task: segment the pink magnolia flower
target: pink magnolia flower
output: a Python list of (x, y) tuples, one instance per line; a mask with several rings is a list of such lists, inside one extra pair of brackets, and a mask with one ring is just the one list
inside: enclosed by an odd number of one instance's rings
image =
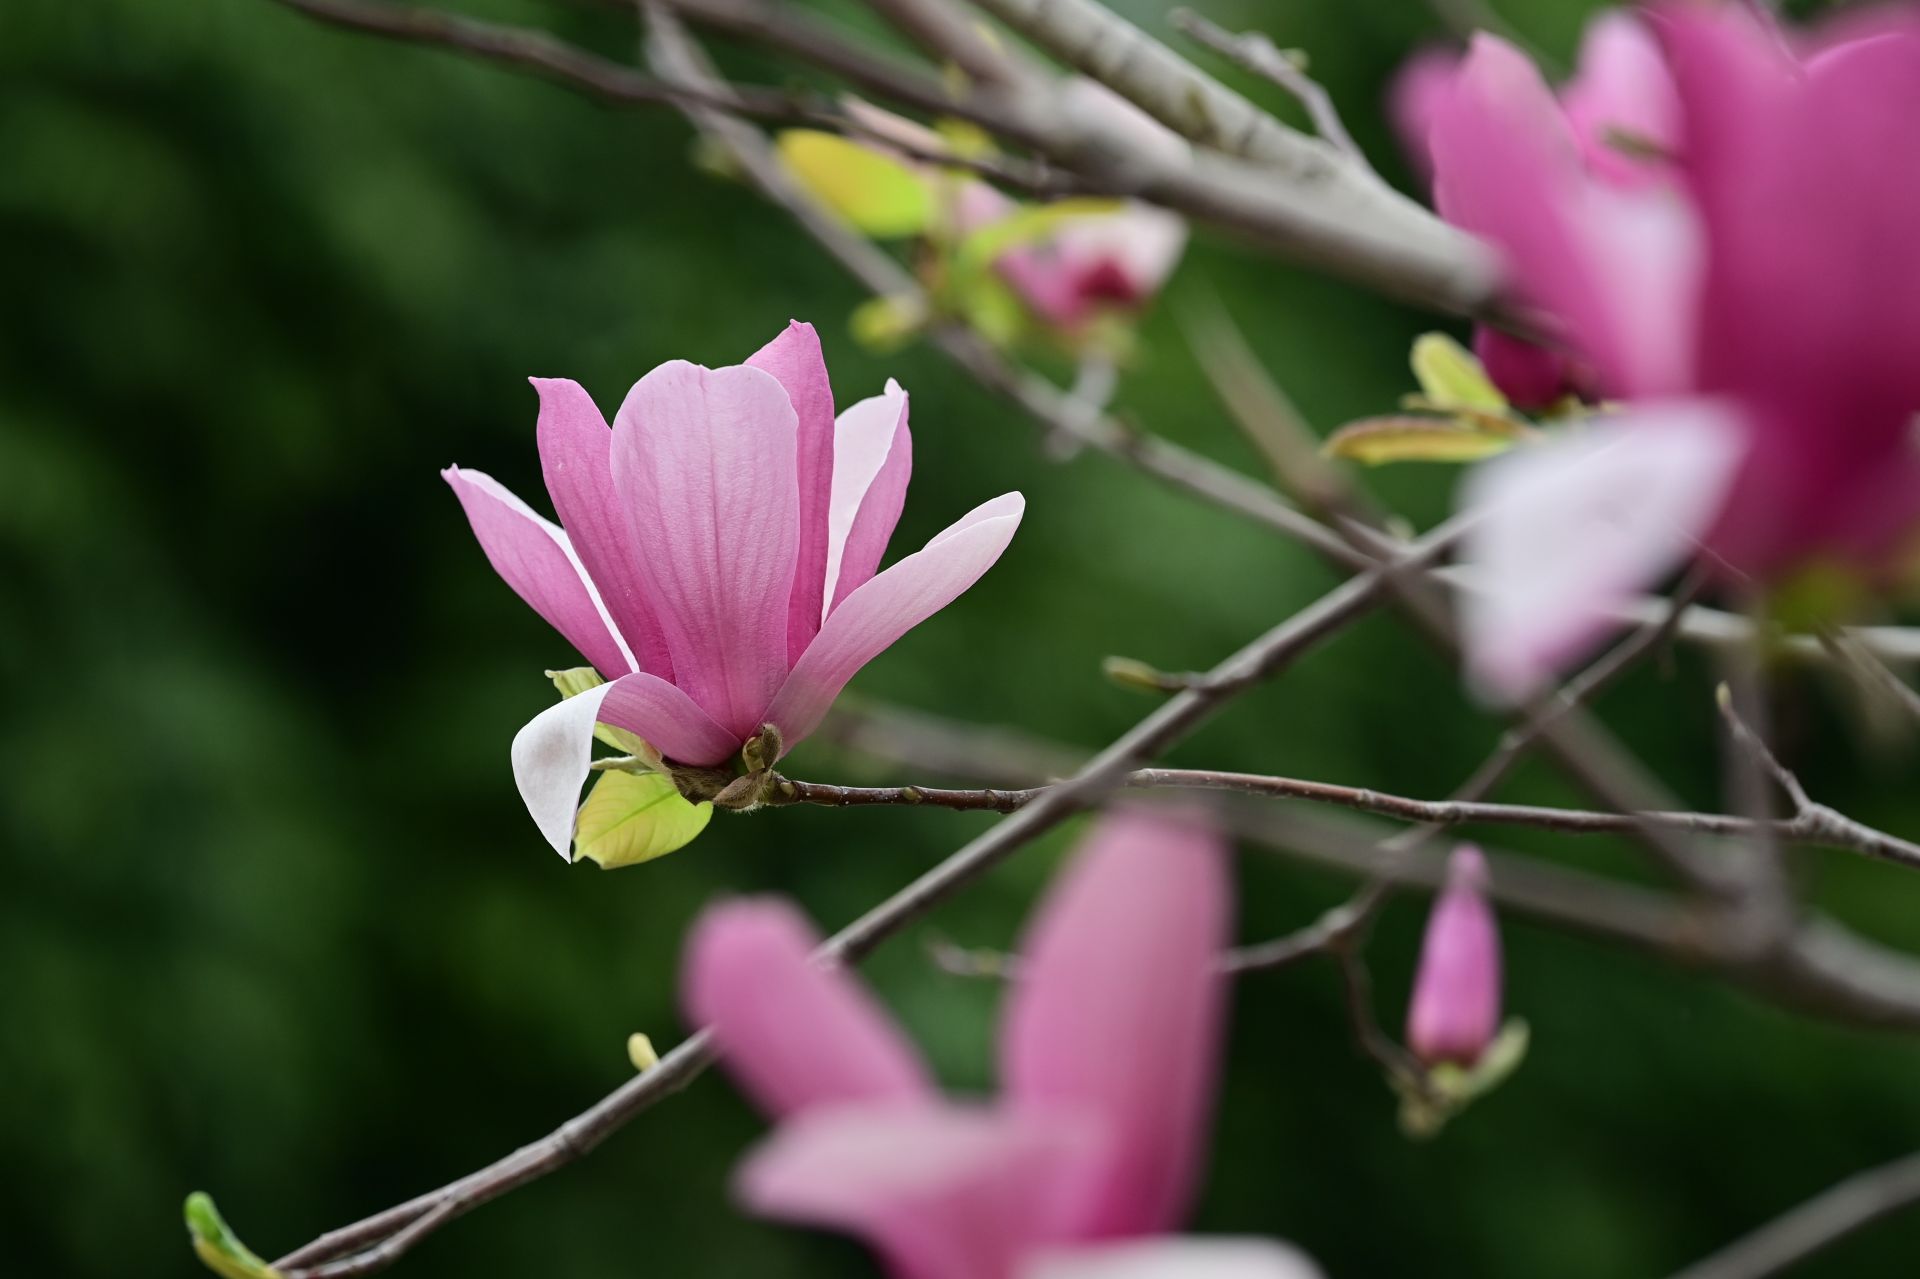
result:
[(862, 666), (973, 584), (1001, 555), (1021, 520), (1024, 499), (1014, 492), (984, 503), (885, 572), (876, 572), (900, 512), (912, 467), (907, 394), (895, 384), (836, 415), (819, 342), (811, 326), (796, 322), (742, 365), (711, 369), (678, 360), (659, 366), (633, 386), (610, 427), (585, 391), (569, 379), (534, 379), (540, 399), (538, 446), (557, 527), (484, 474), (454, 467), (444, 472), (495, 570), (608, 681), (541, 712), (516, 735), (511, 754), (519, 790), (544, 834), (565, 857), (596, 721), (629, 730), (679, 764), (721, 764), (770, 724), (788, 749), (815, 729), (840, 690)]
[(1122, 809), (1100, 822), (1030, 928), (1004, 1020), (1000, 1048), (1001, 1097), (980, 1103), (947, 1100), (905, 1038), (850, 975), (810, 961), (819, 937), (791, 907), (778, 901), (740, 901), (710, 910), (691, 934), (684, 981), (689, 1016), (712, 1027), (728, 1070), (780, 1126), (740, 1171), (738, 1190), (753, 1211), (845, 1231), (865, 1239), (902, 1279), (1281, 1279), (1313, 1273), (1294, 1253), (1220, 1241), (1118, 1242), (1161, 1235), (1181, 1220), (1197, 1177), (1225, 1011), (1216, 960), (1229, 928), (1229, 892), (1219, 837), (1189, 823)]
[[(1064, 219), (1039, 241), (1010, 251), (996, 260), (995, 268), (1033, 311), (1048, 322), (1065, 329), (1079, 328), (1106, 308), (1137, 309), (1158, 293), (1181, 258), (1187, 240), (1186, 222), (1170, 211), (1129, 199), (1116, 209)], [(1191, 154), (1185, 141), (1107, 87), (1091, 79), (1076, 76), (1061, 88), (1062, 110), (1095, 126), (1108, 129), (1144, 154), (1183, 165)]]
[[(1143, 306), (1158, 293), (1177, 265), (1187, 241), (1187, 226), (1178, 215), (1138, 201), (1124, 200), (1115, 207), (1063, 213), (1057, 205), (1041, 232), (992, 258), (992, 268), (1042, 321), (1068, 331), (1079, 329), (1107, 309), (1132, 310)], [(913, 157), (942, 153), (948, 144), (936, 131), (858, 99), (848, 99), (843, 108), (873, 137), (899, 143), (899, 151), (879, 141), (862, 144), (924, 175), (950, 202), (951, 230), (964, 237), (1021, 213), (1022, 205), (989, 184)], [(1190, 157), (1189, 144), (1129, 102), (1094, 80), (1076, 76), (1061, 84), (1058, 109), (1091, 127), (1112, 132), (1142, 153), (1183, 165)]]
[(1920, 255), (1912, 250), (1920, 215), (1920, 169), (1895, 162), (1920, 102), (1920, 22), (1886, 23), (1802, 62), (1741, 8), (1673, 6), (1653, 18), (1684, 110), (1677, 156), (1686, 196), (1658, 185), (1626, 191), (1598, 178), (1578, 158), (1547, 88), (1518, 51), (1484, 36), (1476, 43), (1432, 127), (1441, 182), (1468, 224), (1503, 250), (1516, 289), (1555, 314), (1574, 348), (1631, 410), (1485, 464), (1464, 489), (1467, 503), (1485, 509), (1464, 550), (1480, 588), (1469, 595), (1464, 620), (1473, 674), (1491, 694), (1516, 698), (1593, 645), (1621, 604), (1703, 548), (1723, 573), (1768, 581), (1817, 558), (1881, 570), (1920, 516), (1920, 466), (1912, 422), (1920, 403)]
[[(1465, 59), (1441, 48), (1416, 53), (1395, 80), (1389, 110), (1411, 157), (1435, 179), (1435, 206), (1445, 219), (1480, 235), (1497, 230), (1485, 223), (1478, 192), (1449, 168), (1448, 159), (1458, 145), (1452, 135), (1437, 147), (1432, 129), (1468, 65), (1480, 91), (1524, 115), (1542, 145), (1585, 174), (1596, 187), (1627, 193), (1672, 186), (1673, 175), (1667, 159), (1677, 147), (1681, 125), (1680, 100), (1653, 35), (1638, 17), (1618, 10), (1599, 13), (1589, 24), (1582, 42), (1577, 72), (1555, 100), (1525, 56), (1505, 42), (1482, 36)], [(1474, 348), (1496, 386), (1520, 408), (1544, 407), (1570, 393), (1592, 392), (1592, 374), (1565, 353), (1480, 326), (1474, 333)]]
[(1407, 1023), (1407, 1042), (1417, 1056), (1429, 1065), (1447, 1062), (1469, 1068), (1477, 1062), (1498, 1033), (1501, 1016), (1501, 952), (1496, 920), (1486, 895), (1487, 868), (1481, 852), (1471, 845), (1461, 845), (1449, 859), (1447, 884), (1434, 903), (1425, 931)]

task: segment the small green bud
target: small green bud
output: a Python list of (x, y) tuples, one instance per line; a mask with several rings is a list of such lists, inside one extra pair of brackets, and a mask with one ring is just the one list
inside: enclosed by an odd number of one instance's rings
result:
[(1121, 686), (1152, 693), (1171, 693), (1180, 691), (1186, 687), (1186, 681), (1177, 676), (1170, 675), (1142, 661), (1120, 656), (1109, 656), (1103, 660), (1102, 668), (1104, 676)]
[(184, 1216), (194, 1251), (208, 1268), (225, 1279), (280, 1279), (280, 1274), (240, 1242), (221, 1217), (210, 1196), (203, 1192), (193, 1192), (185, 1201)]
[(644, 1073), (658, 1064), (660, 1059), (649, 1037), (643, 1033), (635, 1032), (629, 1036), (627, 1043), (628, 1058), (637, 1072)]

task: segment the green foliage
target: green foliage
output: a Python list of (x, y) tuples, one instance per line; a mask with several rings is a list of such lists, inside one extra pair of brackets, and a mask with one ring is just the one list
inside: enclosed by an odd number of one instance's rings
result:
[(933, 219), (936, 204), (932, 181), (918, 170), (867, 145), (832, 134), (813, 130), (786, 130), (777, 136), (777, 150), (786, 168), (828, 206), (858, 230), (878, 238), (900, 238), (924, 234)]
[(684, 799), (670, 778), (661, 774), (612, 771), (601, 773), (576, 818), (575, 858), (591, 860), (608, 870), (649, 861), (682, 848), (704, 831), (712, 814), (712, 803), (693, 804)]

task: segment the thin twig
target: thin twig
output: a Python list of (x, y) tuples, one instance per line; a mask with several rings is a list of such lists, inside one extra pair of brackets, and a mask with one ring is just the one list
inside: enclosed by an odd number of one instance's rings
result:
[(1781, 1273), (1842, 1238), (1920, 1202), (1920, 1152), (1853, 1175), (1677, 1275), (1673, 1279), (1765, 1279)]
[[(1757, 819), (1747, 816), (1688, 811), (1625, 813), (1459, 800), (1426, 801), (1359, 787), (1285, 777), (1216, 770), (1151, 768), (1136, 769), (1119, 782), (1129, 789), (1226, 791), (1245, 795), (1315, 802), (1445, 829), (1468, 825), (1510, 826), (1581, 835), (1633, 835), (1648, 825), (1699, 835), (1747, 839), (1763, 836), (1850, 851), (1920, 870), (1920, 845), (1850, 821), (1834, 822), (1811, 800), (1792, 817)], [(961, 811), (1017, 812), (1048, 794), (1051, 786), (1015, 789), (959, 789), (912, 785), (876, 787), (840, 785), (777, 777), (769, 804), (838, 807), (930, 807)]]
[(1196, 41), (1247, 70), (1269, 80), (1296, 98), (1303, 105), (1319, 136), (1349, 156), (1355, 162), (1372, 172), (1371, 163), (1349, 133), (1328, 91), (1262, 32), (1235, 34), (1221, 28), (1190, 9), (1180, 8), (1169, 13), (1169, 23)]

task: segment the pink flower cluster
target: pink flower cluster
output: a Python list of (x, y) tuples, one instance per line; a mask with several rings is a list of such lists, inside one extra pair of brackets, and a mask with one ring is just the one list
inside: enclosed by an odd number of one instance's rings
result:
[(1813, 564), (1841, 564), (1864, 576), (1888, 573), (1912, 543), (1920, 493), (1913, 415), (1920, 409), (1920, 367), (1911, 339), (1920, 329), (1920, 168), (1902, 162), (1920, 103), (1920, 20), (1909, 15), (1835, 28), (1798, 44), (1739, 6), (1670, 3), (1639, 19), (1613, 14), (1589, 38), (1580, 77), (1557, 99), (1522, 52), (1481, 35), (1457, 68), (1409, 83), (1402, 114), (1424, 118), (1440, 209), (1502, 251), (1514, 289), (1555, 323), (1579, 377), (1626, 408), (1482, 465), (1464, 489), (1466, 503), (1483, 511), (1464, 549), (1470, 580), (1464, 623), (1474, 675), (1491, 695), (1517, 698), (1590, 648), (1629, 598), (1701, 554), (1726, 582), (1766, 584)]

